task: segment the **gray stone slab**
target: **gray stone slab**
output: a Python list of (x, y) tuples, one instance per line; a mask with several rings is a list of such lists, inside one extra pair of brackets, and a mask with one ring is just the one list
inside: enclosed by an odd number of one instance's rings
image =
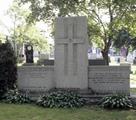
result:
[(102, 59), (96, 59), (94, 60), (89, 60), (89, 66), (94, 65), (106, 65), (106, 61)]
[(54, 67), (48, 66), (44, 67), (40, 66), (21, 66), (23, 67), (18, 67), (18, 86), (19, 90), (30, 91), (28, 90), (33, 91), (46, 91), (55, 87), (54, 80)]
[(44, 64), (45, 66), (48, 65), (54, 65), (54, 60), (44, 60)]
[(91, 88), (94, 92), (99, 93), (117, 93), (130, 94), (130, 71), (129, 66), (90, 66), (89, 69), (89, 88)]
[(88, 68), (87, 49), (88, 45), (87, 28), (87, 21), (85, 17), (67, 17), (65, 18), (57, 18), (55, 24), (55, 69), (56, 87), (59, 88), (79, 88), (84, 89), (88, 87)]

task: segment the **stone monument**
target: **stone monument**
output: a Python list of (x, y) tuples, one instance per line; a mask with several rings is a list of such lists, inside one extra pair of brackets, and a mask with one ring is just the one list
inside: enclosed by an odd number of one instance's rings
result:
[(87, 55), (88, 47), (87, 26), (87, 21), (86, 17), (69, 17), (64, 18), (60, 17), (61, 18), (57, 18), (55, 22), (55, 73), (56, 87), (59, 88), (68, 88), (87, 89), (88, 87), (88, 59)]
[(28, 44), (26, 44), (25, 47), (25, 51), (26, 59), (26, 63), (33, 63), (34, 62), (33, 59), (33, 49), (32, 45)]
[[(32, 93), (38, 92), (41, 91), (44, 93), (49, 90), (56, 88), (70, 89), (80, 91), (87, 95), (90, 100), (89, 94), (90, 96), (93, 90), (94, 95), (99, 94), (103, 95), (104, 94), (124, 94), (129, 95), (130, 93), (130, 66), (119, 66), (93, 65), (89, 66), (88, 63), (87, 51), (88, 46), (87, 33), (87, 21), (85, 17), (67, 17), (65, 18), (57, 18), (55, 22), (55, 64), (49, 65), (47, 62), (46, 66), (37, 66), (29, 64), (30, 65), (22, 66), (18, 67), (18, 80), (17, 82), (19, 90), (28, 91), (32, 91)], [(33, 55), (32, 54), (31, 49), (27, 45), (27, 51), (26, 51), (28, 58)], [(40, 95), (39, 93), (36, 95)]]

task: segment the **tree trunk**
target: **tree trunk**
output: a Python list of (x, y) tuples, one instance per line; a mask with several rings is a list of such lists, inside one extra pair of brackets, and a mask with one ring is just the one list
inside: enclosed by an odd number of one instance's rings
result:
[(101, 52), (104, 60), (105, 60), (106, 65), (109, 65), (109, 59), (108, 52), (108, 48), (107, 50), (103, 49)]
[(101, 52), (104, 60), (105, 60), (106, 65), (109, 65), (109, 56), (108, 55), (109, 49), (111, 45), (111, 41), (112, 39), (111, 38), (113, 37), (109, 36), (108, 38), (108, 42), (107, 39), (107, 37), (105, 37), (104, 41), (103, 39), (104, 43), (104, 47)]

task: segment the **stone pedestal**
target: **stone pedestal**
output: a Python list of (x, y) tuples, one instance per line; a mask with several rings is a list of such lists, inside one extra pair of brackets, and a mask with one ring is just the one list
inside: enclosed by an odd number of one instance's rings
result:
[(85, 17), (70, 17), (66, 18), (58, 18), (56, 19), (55, 28), (55, 71), (56, 87), (59, 88), (75, 88), (84, 89), (88, 88), (88, 63), (87, 50), (88, 46), (87, 31), (87, 21)]

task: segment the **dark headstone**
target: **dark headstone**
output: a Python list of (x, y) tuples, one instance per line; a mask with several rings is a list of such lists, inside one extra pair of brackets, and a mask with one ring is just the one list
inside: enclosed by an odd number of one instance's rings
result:
[(134, 60), (133, 59), (133, 64), (136, 65), (136, 56)]
[(89, 66), (94, 65), (106, 65), (106, 61), (102, 59), (96, 59), (94, 60), (88, 60)]
[(118, 58), (117, 61), (117, 63), (120, 63), (120, 58)]
[(25, 47), (25, 51), (26, 59), (26, 63), (33, 63), (34, 62), (33, 59), (33, 49), (32, 45), (28, 44), (26, 44)]

